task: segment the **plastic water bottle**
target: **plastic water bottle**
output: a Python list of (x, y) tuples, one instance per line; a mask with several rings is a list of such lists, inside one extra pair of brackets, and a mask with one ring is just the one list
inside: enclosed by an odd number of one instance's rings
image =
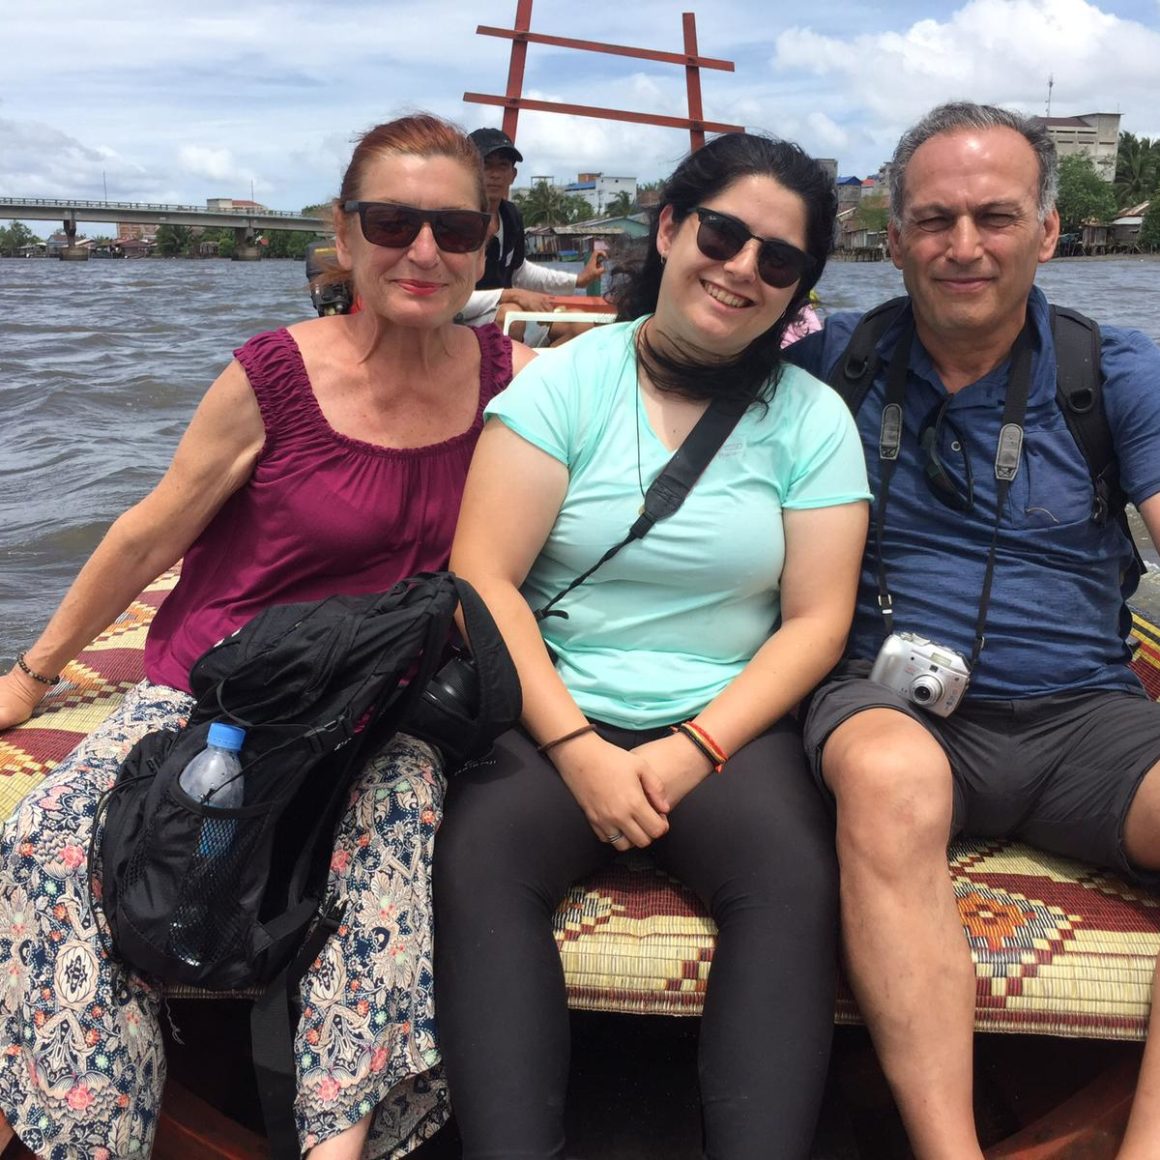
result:
[(220, 808), (239, 808), (243, 803), (244, 789), (239, 755), (246, 736), (244, 729), (224, 722), (213, 722), (209, 728), (206, 748), (192, 758), (181, 773), (179, 783), (186, 794), (198, 802)]
[[(186, 896), (179, 905), (171, 927), (171, 943), (177, 955), (195, 967), (204, 961), (213, 942), (212, 912), (215, 896), (228, 882), (230, 849), (237, 831), (238, 819), (206, 816), (201, 819), (196, 853), (189, 868)], [(186, 794), (201, 804), (224, 809), (234, 809), (243, 806), (244, 789), (239, 755), (246, 736), (244, 729), (224, 722), (213, 722), (209, 728), (206, 748), (192, 758), (179, 776), (179, 784)]]

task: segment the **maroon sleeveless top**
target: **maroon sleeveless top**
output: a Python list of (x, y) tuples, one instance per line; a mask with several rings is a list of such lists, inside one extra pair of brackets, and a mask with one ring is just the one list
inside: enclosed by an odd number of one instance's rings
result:
[(383, 448), (336, 432), (322, 416), (297, 345), (286, 329), (257, 335), (235, 352), (257, 398), (267, 438), (249, 481), (230, 497), (185, 555), (180, 580), (154, 618), (146, 641), (144, 665), (150, 681), (188, 691), (191, 664), (208, 648), (270, 605), (314, 600), (333, 594), (362, 594), (388, 589), (397, 581), (418, 571), (445, 569), (470, 458), (482, 428), (484, 405), (511, 381), (511, 343), (494, 325), (475, 329), (481, 352), (480, 393), (476, 417), (468, 430), (441, 443), (414, 449)]

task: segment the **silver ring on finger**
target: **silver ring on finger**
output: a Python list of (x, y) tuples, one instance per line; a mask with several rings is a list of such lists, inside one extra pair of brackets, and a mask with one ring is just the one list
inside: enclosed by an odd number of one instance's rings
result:
[(618, 830), (610, 834), (605, 837), (605, 842), (609, 844), (614, 844), (624, 838), (623, 833)]

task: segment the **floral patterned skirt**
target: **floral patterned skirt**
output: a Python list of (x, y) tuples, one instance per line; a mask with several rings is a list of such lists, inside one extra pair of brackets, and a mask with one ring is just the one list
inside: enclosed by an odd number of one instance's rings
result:
[[(166, 1071), (158, 1016), (162, 995), (156, 984), (124, 967), (110, 952), (105, 921), (91, 912), (87, 859), (97, 802), (135, 741), (148, 731), (181, 725), (193, 699), (178, 691), (144, 682), (131, 690), (118, 710), (26, 797), (0, 834), (0, 1107), (27, 1147), (46, 1160), (107, 1160), (150, 1155)], [(296, 1114), (303, 1150), (338, 1134), (375, 1111), (365, 1157), (399, 1157), (435, 1132), (447, 1117), (447, 1098), (434, 1037), (431, 954), (430, 858), (442, 807), (443, 779), (433, 750), (415, 739), (399, 735), (357, 777), (335, 840), (331, 884), (349, 900), (345, 920), (301, 983), (302, 1012), (295, 1043), (299, 1081)]]

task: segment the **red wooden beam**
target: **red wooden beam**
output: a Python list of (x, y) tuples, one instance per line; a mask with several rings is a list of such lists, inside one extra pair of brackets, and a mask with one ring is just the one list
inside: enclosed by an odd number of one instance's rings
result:
[(676, 117), (546, 101), (520, 97), (516, 99), (505, 97), (468, 92), (462, 96), (464, 101), (495, 106), (560, 113), (691, 130), (704, 130), (714, 132), (744, 132), (744, 126), (732, 124), (704, 121), (694, 121), (688, 118)]
[(527, 50), (527, 36), (530, 30), (533, 0), (517, 0), (517, 9), (513, 41), (510, 59), (506, 95), (510, 102), (505, 107), (502, 127), (505, 134), (514, 142), (516, 138), (519, 108), (518, 101), (522, 93)]
[(1113, 1160), (1119, 1150), (1131, 1105), (1138, 1071), (1138, 1060), (1130, 1059), (1100, 1076), (1085, 1088), (1037, 1121), (986, 1151), (986, 1160)]
[[(686, 68), (687, 95), (689, 114), (694, 126), (690, 128), (691, 151), (695, 151), (705, 145), (705, 130), (699, 126), (703, 118), (699, 68), (694, 64), (690, 63)], [(694, 13), (683, 13), (683, 24), (684, 46), (691, 62), (697, 57), (697, 43)]]
[[(714, 69), (731, 72), (735, 70), (734, 63), (727, 60), (697, 56), (694, 48), (693, 55), (663, 52), (632, 47), (547, 35), (516, 29), (499, 28), (488, 26), (477, 26), (477, 33), (527, 43), (534, 43), (601, 53), (624, 56), (664, 63)], [(684, 17), (686, 21), (694, 14), (685, 13)]]
[(269, 1148), (264, 1139), (233, 1121), (187, 1089), (170, 1080), (165, 1086), (152, 1157), (156, 1160), (268, 1160)]
[[(477, 25), (477, 34), (512, 40), (507, 89), (504, 97), (467, 92), (463, 96), (463, 101), (503, 107), (503, 130), (514, 142), (520, 109), (559, 113), (689, 130), (692, 151), (704, 146), (706, 132), (744, 132), (744, 126), (704, 121), (699, 70), (705, 68), (734, 71), (733, 62), (699, 56), (694, 13), (683, 13), (684, 53), (679, 54), (536, 33), (530, 31), (533, 0), (518, 0), (515, 26), (511, 29)], [(597, 107), (527, 99), (522, 96), (527, 49), (529, 42), (577, 50), (609, 54), (682, 66), (685, 70), (689, 117), (682, 118)]]

